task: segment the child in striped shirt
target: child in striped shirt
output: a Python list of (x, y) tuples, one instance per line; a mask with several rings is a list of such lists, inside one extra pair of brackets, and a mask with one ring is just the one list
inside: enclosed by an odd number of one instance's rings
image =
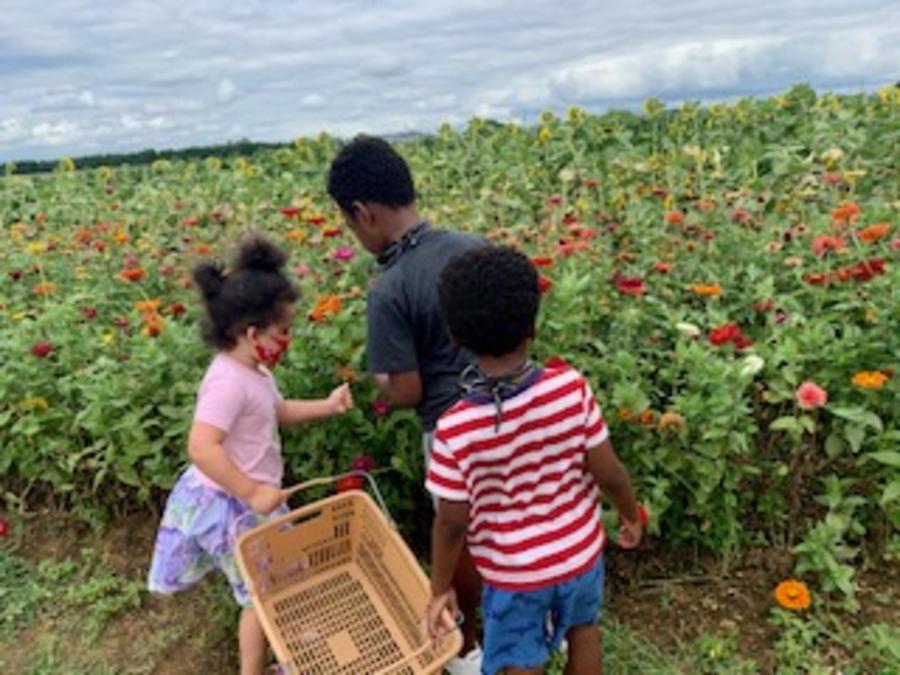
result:
[(439, 418), (425, 486), (439, 500), (432, 533), (432, 599), (427, 617), (432, 635), (441, 634), (440, 618), (445, 608), (455, 613), (456, 602), (450, 582), (465, 544), (483, 578), (484, 673), (537, 674), (564, 638), (569, 642), (569, 663), (565, 672), (586, 675), (601, 672), (601, 649), (596, 627), (602, 598), (604, 534), (598, 504), (598, 488), (608, 495), (621, 515), (620, 547), (637, 547), (642, 533), (639, 511), (628, 474), (613, 451), (605, 424), (588, 383), (579, 372), (565, 364), (541, 368), (528, 361), (527, 352), (534, 335), (539, 299), (538, 274), (527, 257), (507, 247), (483, 247), (466, 252), (452, 261), (441, 275), (438, 293), (452, 339), (475, 355), (476, 361), (462, 376), (464, 396)]

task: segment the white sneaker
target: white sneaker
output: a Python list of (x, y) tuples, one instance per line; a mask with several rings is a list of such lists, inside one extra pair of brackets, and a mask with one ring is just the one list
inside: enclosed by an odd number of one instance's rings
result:
[(482, 669), (483, 653), (481, 647), (476, 645), (468, 654), (454, 658), (446, 664), (444, 668), (449, 675), (481, 675)]

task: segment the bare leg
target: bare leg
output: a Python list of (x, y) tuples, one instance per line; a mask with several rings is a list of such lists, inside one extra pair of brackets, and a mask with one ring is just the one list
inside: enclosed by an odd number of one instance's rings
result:
[(526, 669), (516, 668), (505, 668), (503, 671), (503, 675), (543, 675), (545, 671), (543, 668)]
[(453, 582), (453, 587), (456, 592), (460, 610), (464, 617), (464, 622), (462, 627), (464, 642), (462, 654), (467, 654), (476, 646), (478, 634), (477, 611), (480, 603), (481, 589), (481, 579), (475, 567), (467, 547), (463, 547), (463, 551)]
[(564, 673), (566, 675), (602, 675), (602, 653), (600, 637), (596, 625), (574, 626), (567, 632), (568, 648), (568, 661)]
[(240, 618), (238, 634), (240, 653), (241, 675), (261, 675), (265, 669), (268, 645), (260, 622), (253, 607), (243, 608)]

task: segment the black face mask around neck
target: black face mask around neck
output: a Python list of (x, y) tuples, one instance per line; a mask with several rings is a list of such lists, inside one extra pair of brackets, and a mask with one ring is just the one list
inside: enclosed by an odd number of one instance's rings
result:
[(523, 364), (511, 372), (499, 377), (491, 377), (482, 372), (475, 363), (469, 366), (460, 375), (460, 385), (464, 395), (476, 394), (489, 397), (494, 405), (495, 409), (495, 431), (499, 431), (500, 424), (502, 419), (502, 404), (504, 396), (513, 392), (521, 386), (523, 381), (527, 379), (535, 373), (537, 367), (531, 362), (526, 360)]
[(377, 263), (383, 270), (389, 268), (399, 259), (402, 254), (418, 245), (423, 234), (429, 230), (429, 224), (425, 221), (421, 221), (405, 232), (399, 240), (391, 243), (377, 256)]

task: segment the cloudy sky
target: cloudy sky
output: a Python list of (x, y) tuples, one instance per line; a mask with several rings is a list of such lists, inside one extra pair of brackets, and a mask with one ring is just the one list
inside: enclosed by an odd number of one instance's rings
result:
[(340, 134), (434, 129), (442, 120), (457, 124), (475, 115), (532, 122), (542, 108), (562, 110), (575, 103), (592, 110), (630, 106), (652, 94), (673, 102), (687, 98), (707, 100), (781, 91), (795, 82), (809, 82), (819, 90), (865, 91), (900, 79), (900, 3), (896, 0), (605, 0), (412, 0), (117, 0), (0, 0), (0, 161), (217, 143), (244, 138), (279, 141), (324, 130)]

